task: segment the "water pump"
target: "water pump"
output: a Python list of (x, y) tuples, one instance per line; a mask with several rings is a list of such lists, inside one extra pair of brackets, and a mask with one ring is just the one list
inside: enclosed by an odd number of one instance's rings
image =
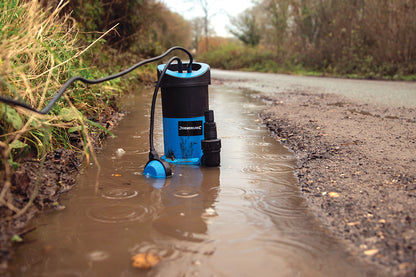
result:
[(152, 103), (150, 137), (150, 146), (149, 161), (146, 166), (143, 173), (146, 176), (157, 178), (163, 178), (171, 176), (170, 164), (201, 165), (212, 167), (219, 166), (220, 162), (220, 156), (221, 140), (217, 138), (216, 125), (214, 121), (213, 111), (209, 109), (208, 85), (211, 83), (210, 76), (210, 69), (209, 65), (202, 63), (183, 63), (177, 58), (178, 63), (174, 65), (171, 61), (166, 64), (162, 64), (157, 67), (158, 81), (156, 88), (161, 87), (162, 101), (164, 149), (164, 155), (160, 159), (153, 147), (153, 141), (154, 103)]

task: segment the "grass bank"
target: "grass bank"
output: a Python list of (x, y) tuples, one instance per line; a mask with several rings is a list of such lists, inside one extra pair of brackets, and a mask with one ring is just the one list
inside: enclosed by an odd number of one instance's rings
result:
[[(2, 95), (24, 102), (36, 108), (41, 109), (47, 104), (66, 80), (70, 77), (78, 75), (91, 79), (100, 77), (100, 72), (81, 57), (89, 46), (80, 46), (78, 38), (79, 34), (75, 24), (70, 17), (58, 17), (62, 5), (51, 11), (42, 11), (37, 1), (23, 2), (16, 0), (2, 2), (0, 9), (0, 48), (1, 56), (0, 87)], [(78, 150), (87, 151), (89, 126), (109, 112), (109, 107), (114, 100), (121, 92), (119, 80), (115, 80), (100, 86), (94, 86), (88, 87), (79, 83), (74, 84), (46, 116), (37, 116), (22, 109), (14, 108), (1, 104), (1, 124), (0, 137), (3, 147), (10, 146), (10, 159), (17, 159), (28, 151), (36, 157), (53, 149), (64, 147)], [(82, 144), (73, 143), (77, 133)], [(103, 43), (96, 40), (96, 44)]]
[[(105, 39), (98, 39), (88, 44), (82, 39), (76, 23), (71, 17), (62, 15), (61, 11), (67, 3), (61, 2), (56, 8), (44, 10), (37, 1), (9, 0), (0, 2), (0, 96), (8, 97), (27, 104), (39, 110), (46, 106), (67, 79), (78, 75), (88, 79), (97, 79), (112, 73), (99, 70), (96, 65), (108, 62), (112, 59), (114, 53), (102, 51)], [(88, 160), (92, 153), (98, 139), (108, 133), (107, 129), (110, 118), (118, 111), (117, 102), (131, 78), (140, 78), (140, 74), (121, 80), (117, 79), (97, 85), (89, 86), (82, 83), (74, 83), (53, 107), (47, 115), (39, 115), (24, 109), (0, 103), (0, 215), (7, 214), (12, 217), (23, 214), (32, 203), (34, 196), (29, 196), (20, 203), (13, 196), (18, 190), (12, 173), (20, 168), (22, 161), (29, 159), (42, 164), (47, 154), (56, 149), (67, 149), (77, 152)], [(100, 53), (98, 62), (95, 56), (94, 51)]]
[[(134, 90), (137, 86), (154, 78), (155, 65), (148, 65), (125, 77), (90, 86), (77, 82), (72, 85), (46, 115), (39, 115), (17, 106), (13, 107), (0, 102), (0, 276), (6, 268), (11, 255), (13, 242), (21, 241), (20, 235), (25, 232), (26, 223), (40, 210), (57, 205), (59, 194), (67, 190), (76, 183), (75, 178), (81, 160), (88, 161), (102, 138), (111, 133), (108, 129), (114, 122), (119, 110), (118, 103), (124, 92)], [(62, 12), (66, 8), (67, 2), (60, 1), (54, 8), (43, 8), (38, 1), (9, 0), (0, 2), (0, 95), (25, 103), (39, 110), (44, 108), (68, 79), (75, 76), (81, 76), (88, 79), (98, 79), (124, 69), (140, 58), (130, 52), (120, 55), (117, 51), (105, 46), (106, 33), (94, 41), (89, 41), (90, 34), (81, 33), (74, 19)]]

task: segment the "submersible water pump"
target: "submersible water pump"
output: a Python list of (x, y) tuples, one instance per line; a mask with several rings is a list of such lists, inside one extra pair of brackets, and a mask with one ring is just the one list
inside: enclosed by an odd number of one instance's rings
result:
[(209, 109), (208, 85), (211, 83), (210, 76), (210, 69), (209, 65), (202, 63), (196, 63), (182, 64), (179, 60), (177, 64), (162, 64), (157, 67), (158, 79), (158, 84), (161, 88), (162, 98), (163, 125), (164, 145), (164, 155), (160, 158), (151, 151), (149, 155), (150, 159), (144, 170), (143, 174), (147, 176), (158, 178), (163, 178), (169, 176), (171, 171), (169, 163), (176, 164), (202, 165), (213, 167), (220, 165), (220, 156), (221, 140), (217, 138), (216, 126), (214, 119), (213, 111)]

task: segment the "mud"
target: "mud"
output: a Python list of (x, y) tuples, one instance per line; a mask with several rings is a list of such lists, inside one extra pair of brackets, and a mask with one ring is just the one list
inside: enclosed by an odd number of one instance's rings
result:
[(391, 276), (416, 276), (416, 156), (416, 110), (409, 108), (388, 108), (380, 106), (359, 103), (340, 95), (307, 93), (294, 90), (289, 92), (261, 96), (270, 106), (261, 113), (262, 120), (272, 132), (273, 136), (295, 153), (298, 158), (298, 167), (296, 172), (303, 195), (316, 216), (338, 237), (345, 240), (351, 252), (366, 261), (382, 266)]
[(23, 162), (18, 170), (13, 174), (12, 181), (12, 187), (9, 198), (13, 200), (12, 204), (19, 209), (23, 209), (33, 197), (33, 204), (29, 206), (28, 210), (20, 216), (16, 217), (15, 213), (3, 206), (0, 208), (1, 234), (0, 232), (1, 260), (1, 270), (7, 268), (7, 263), (11, 256), (12, 252), (12, 236), (21, 236), (33, 229), (28, 225), (29, 221), (40, 211), (50, 208), (64, 208), (58, 204), (58, 198), (60, 194), (67, 191), (76, 184), (75, 178), (81, 161), (74, 151), (59, 149), (47, 155), (44, 162), (37, 160), (28, 160)]

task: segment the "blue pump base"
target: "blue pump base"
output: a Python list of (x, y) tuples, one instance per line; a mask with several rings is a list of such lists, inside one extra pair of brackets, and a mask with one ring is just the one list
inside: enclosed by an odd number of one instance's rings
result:
[(163, 178), (170, 177), (172, 174), (171, 168), (170, 168), (169, 164), (162, 160), (156, 159), (148, 162), (145, 167), (143, 173), (144, 176), (147, 176), (153, 178)]

